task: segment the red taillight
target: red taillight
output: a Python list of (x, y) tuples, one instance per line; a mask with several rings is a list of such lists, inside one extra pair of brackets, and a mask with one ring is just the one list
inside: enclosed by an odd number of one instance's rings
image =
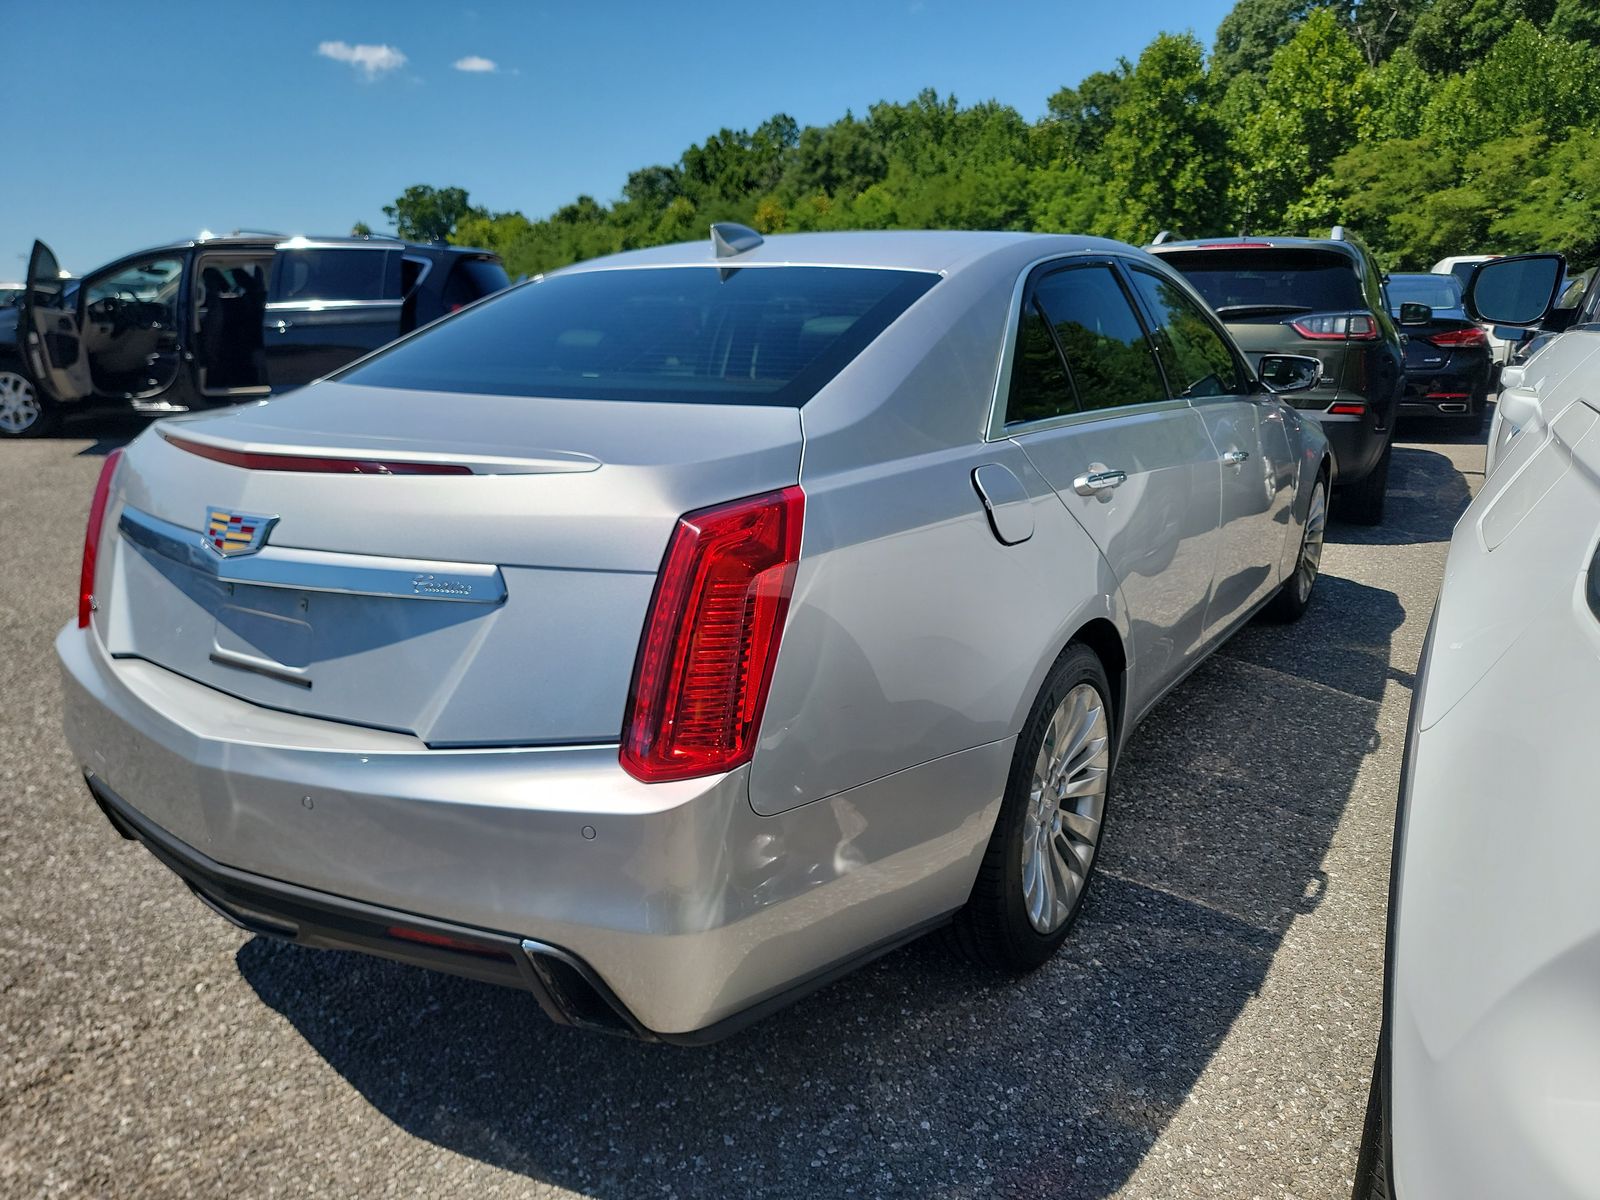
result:
[(1376, 324), (1371, 316), (1364, 314), (1322, 315), (1298, 318), (1290, 322), (1292, 328), (1303, 337), (1314, 340), (1376, 340), (1379, 336)]
[(645, 624), (625, 720), (620, 758), (624, 769), (643, 782), (657, 782), (720, 773), (748, 761), (752, 756), (779, 646), (799, 554), (804, 507), (802, 488), (796, 486), (688, 514), (680, 519), (671, 539)]
[(81, 566), (77, 625), (80, 629), (88, 627), (96, 604), (93, 592), (100, 541), (112, 484), (123, 452), (119, 449), (110, 452), (105, 458), (93, 493), (86, 531)]
[(1487, 336), (1481, 328), (1471, 327), (1458, 330), (1443, 332), (1427, 336), (1424, 340), (1436, 346), (1447, 348), (1479, 347), (1487, 345)]
[(398, 460), (384, 460), (239, 451), (193, 441), (170, 434), (163, 434), (169, 443), (192, 454), (228, 465), (253, 470), (291, 472), (377, 475), (471, 475), (473, 470), (465, 464)]
[(1338, 415), (1361, 416), (1365, 414), (1366, 406), (1362, 403), (1343, 402), (1332, 404), (1327, 411), (1331, 415)]

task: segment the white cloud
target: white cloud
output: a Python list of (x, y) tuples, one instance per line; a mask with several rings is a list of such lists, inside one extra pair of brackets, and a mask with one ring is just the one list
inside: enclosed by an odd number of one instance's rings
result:
[(318, 45), (316, 53), (320, 56), (352, 65), (369, 81), (374, 80), (381, 75), (398, 69), (407, 62), (407, 56), (398, 49), (386, 44), (379, 45), (361, 44), (351, 45), (343, 41), (324, 41)]
[(492, 60), (478, 55), (470, 55), (455, 61), (453, 65), (456, 70), (469, 73), (495, 73), (498, 69), (498, 65)]

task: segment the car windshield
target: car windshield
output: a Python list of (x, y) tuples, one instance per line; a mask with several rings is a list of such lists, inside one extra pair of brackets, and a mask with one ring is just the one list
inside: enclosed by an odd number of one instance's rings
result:
[(1462, 306), (1462, 285), (1452, 274), (1397, 274), (1389, 277), (1388, 290), (1392, 313), (1398, 315), (1402, 303), (1417, 303), (1426, 305), (1436, 310), (1447, 309), (1459, 310)]
[(803, 404), (939, 278), (934, 273), (842, 267), (719, 267), (603, 269), (557, 274), (511, 290), (400, 343), (336, 377), (363, 386), (561, 398), (799, 406)]
[(1181, 272), (1225, 321), (1254, 318), (1278, 319), (1296, 313), (1351, 310), (1365, 307), (1354, 259), (1336, 251), (1286, 247), (1252, 248), (1207, 248), (1163, 253), (1161, 259)]

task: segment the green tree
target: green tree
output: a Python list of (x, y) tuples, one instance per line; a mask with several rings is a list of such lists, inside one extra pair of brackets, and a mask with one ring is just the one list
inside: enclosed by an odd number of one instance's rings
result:
[(1547, 29), (1552, 35), (1576, 42), (1585, 42), (1600, 49), (1600, 5), (1593, 0), (1557, 0), (1556, 8), (1549, 22)]
[(366, 222), (357, 220), (353, 225), (351, 229), (351, 235), (362, 237), (370, 236), (372, 231), (370, 227)]
[(1224, 220), (1225, 134), (1217, 115), (1212, 84), (1206, 72), (1203, 47), (1192, 35), (1161, 34), (1141, 53), (1106, 136), (1104, 162), (1108, 174), (1102, 230), (1127, 240), (1145, 241), (1164, 227), (1198, 234), (1216, 228)]
[(1434, 74), (1461, 72), (1485, 56), (1522, 20), (1541, 27), (1550, 21), (1555, 12), (1556, 0), (1433, 0), (1418, 15), (1408, 41), (1423, 67)]
[(399, 237), (408, 241), (425, 242), (444, 241), (448, 239), (460, 221), (472, 211), (466, 190), (457, 187), (435, 188), (428, 185), (412, 185), (391, 205), (385, 205), (382, 210), (394, 226)]
[(1241, 74), (1265, 75), (1275, 52), (1293, 37), (1301, 22), (1313, 11), (1334, 5), (1337, 0), (1239, 0), (1218, 25), (1212, 54), (1211, 69), (1213, 76), (1224, 83)]
[(1373, 74), (1347, 30), (1333, 12), (1324, 8), (1308, 16), (1292, 39), (1274, 55), (1259, 105), (1246, 118), (1236, 138), (1236, 159), (1247, 166), (1235, 178), (1231, 196), (1243, 228), (1266, 230), (1322, 223), (1329, 212), (1328, 171), (1334, 159), (1357, 141), (1357, 133), (1371, 120), (1375, 92)]
[(1446, 80), (1436, 91), (1425, 115), (1424, 128), (1442, 142), (1464, 152), (1487, 137), (1533, 125), (1558, 134), (1575, 127), (1591, 128), (1600, 125), (1600, 50), (1547, 34), (1525, 21), (1515, 24), (1470, 70)]
[(1076, 88), (1063, 87), (1051, 96), (1047, 103), (1049, 118), (1062, 139), (1061, 150), (1074, 161), (1082, 161), (1099, 154), (1110, 129), (1116, 109), (1125, 95), (1134, 66), (1125, 58), (1119, 58), (1114, 70), (1094, 72), (1084, 78)]

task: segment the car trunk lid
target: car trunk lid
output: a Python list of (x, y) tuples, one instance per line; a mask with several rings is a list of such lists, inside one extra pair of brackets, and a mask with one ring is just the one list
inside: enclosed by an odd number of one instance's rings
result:
[(413, 392), (325, 383), (269, 404), (158, 426), (131, 447), (119, 479), (119, 533), (97, 625), (112, 654), (143, 658), (237, 697), (290, 712), (409, 733), (434, 746), (609, 742), (618, 738), (638, 641), (662, 556), (678, 517), (688, 510), (796, 483), (801, 445), (799, 414), (788, 407), (568, 400)]

